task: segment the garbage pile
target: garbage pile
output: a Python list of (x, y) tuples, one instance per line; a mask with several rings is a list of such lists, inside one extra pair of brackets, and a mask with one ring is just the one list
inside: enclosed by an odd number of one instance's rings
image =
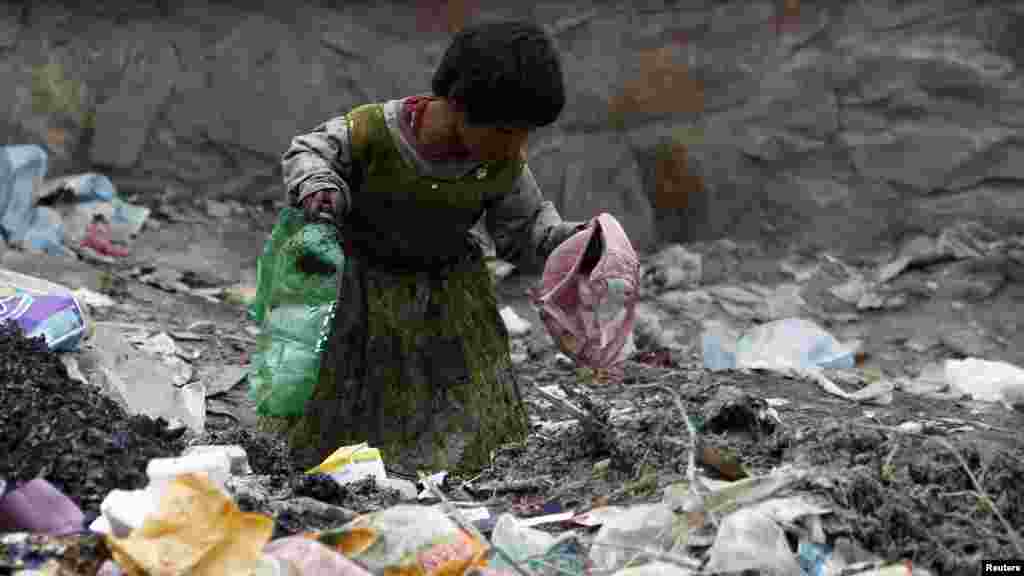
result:
[(68, 376), (66, 368), (57, 355), (48, 350), (42, 337), (28, 340), (14, 322), (0, 322), (0, 420), (0, 477), (10, 487), (42, 476), (86, 510), (97, 510), (101, 501), (110, 490), (117, 488), (137, 488), (145, 483), (145, 466), (150, 459), (175, 455), (182, 449), (181, 432), (169, 430), (164, 421), (155, 421), (143, 416), (129, 417), (116, 404), (97, 389), (82, 385)]
[[(827, 566), (843, 566), (845, 574), (922, 574), (906, 566), (858, 559), (865, 554), (849, 543), (826, 545), (820, 517), (831, 512), (824, 502), (806, 495), (787, 494), (787, 489), (807, 475), (792, 469), (733, 483), (700, 481), (671, 485), (660, 500), (627, 508), (610, 507), (521, 518), (506, 512), (493, 517), (484, 505), (448, 499), (435, 477), (422, 477), (423, 492), (391, 507), (341, 520), (332, 528), (275, 538), (273, 517), (243, 510), (233, 499), (230, 478), (248, 468), (243, 452), (225, 447), (213, 447), (178, 458), (153, 460), (147, 465), (148, 486), (138, 491), (112, 491), (103, 503), (103, 514), (85, 531), (30, 522), (46, 514), (77, 518), (72, 505), (56, 508), (24, 507), (22, 528), (34, 526), (38, 530), (0, 535), (0, 567), (15, 574), (162, 575), (178, 574), (259, 575), (265, 574), (370, 576), (395, 573), (468, 575), (473, 574), (539, 576), (598, 573), (683, 575), (754, 570), (764, 574), (837, 574)], [(54, 502), (63, 496), (43, 482), (42, 487), (26, 485), (5, 497)], [(799, 554), (792, 554), (786, 534), (801, 534)]]
[[(11, 455), (0, 472), (0, 573), (126, 576), (188, 574), (381, 575), (395, 573), (514, 576), (758, 573), (818, 576), (845, 574), (927, 574), (932, 565), (947, 573), (981, 558), (941, 561), (921, 538), (930, 530), (961, 556), (965, 553), (949, 535), (958, 514), (970, 514), (974, 528), (961, 528), (963, 540), (982, 538), (976, 554), (1013, 553), (1022, 507), (1013, 479), (1023, 471), (1019, 458), (989, 455), (988, 468), (976, 487), (964, 471), (978, 468), (979, 452), (930, 451), (918, 440), (895, 453), (896, 442), (877, 431), (822, 424), (802, 429), (784, 403), (751, 392), (794, 383), (753, 372), (723, 373), (716, 383), (691, 379), (680, 393), (681, 372), (629, 363), (625, 381), (582, 394), (564, 374), (534, 373), (528, 402), (548, 404), (539, 413), (568, 420), (541, 424), (525, 443), (500, 449), (489, 468), (474, 478), (452, 478), (442, 471), (412, 479), (389, 476), (383, 454), (366, 444), (342, 447), (314, 470), (295, 470), (278, 440), (245, 430), (211, 431), (184, 441), (145, 417), (130, 418), (62, 373), (59, 360), (41, 341), (29, 342), (8, 326), (0, 343), (10, 353), (1, 372), (0, 420)], [(822, 460), (849, 460), (839, 472)], [(1004, 514), (1011, 528), (1003, 528), (995, 512)], [(22, 410), (33, 399), (31, 418)], [(962, 494), (934, 500), (937, 493)]]

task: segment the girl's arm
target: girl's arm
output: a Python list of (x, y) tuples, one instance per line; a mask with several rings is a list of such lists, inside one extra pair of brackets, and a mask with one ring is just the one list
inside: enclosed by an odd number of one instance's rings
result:
[(306, 197), (322, 190), (337, 190), (336, 215), (342, 219), (346, 216), (351, 205), (351, 187), (353, 172), (349, 124), (346, 116), (338, 116), (316, 127), (312, 132), (295, 137), (282, 158), (283, 177), (289, 205), (298, 207)]
[(562, 219), (552, 202), (545, 200), (528, 165), (524, 165), (515, 189), (512, 193), (497, 197), (488, 203), (485, 218), (487, 230), (494, 240), (497, 256), (527, 270), (540, 270), (554, 248), (585, 227), (586, 222), (567, 222)]

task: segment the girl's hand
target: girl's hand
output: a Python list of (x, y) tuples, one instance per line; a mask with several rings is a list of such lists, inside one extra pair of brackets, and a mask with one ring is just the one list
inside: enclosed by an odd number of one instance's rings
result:
[(321, 220), (334, 220), (339, 191), (333, 188), (320, 190), (311, 194), (302, 200), (302, 205), (305, 216), (308, 221)]

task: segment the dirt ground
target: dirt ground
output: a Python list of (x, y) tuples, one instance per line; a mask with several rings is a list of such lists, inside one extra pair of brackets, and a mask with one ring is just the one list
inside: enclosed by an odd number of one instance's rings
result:
[[(797, 489), (825, 497), (834, 510), (824, 522), (828, 537), (853, 539), (867, 551), (890, 560), (908, 559), (939, 574), (975, 574), (980, 558), (1011, 558), (1023, 555), (1016, 535), (1024, 531), (1024, 452), (1020, 428), (1024, 415), (999, 406), (917, 397), (896, 391), (891, 405), (859, 404), (828, 395), (811, 382), (765, 373), (708, 373), (694, 358), (665, 354), (629, 363), (623, 383), (597, 384), (571, 369), (558, 367), (550, 355), (520, 363), (520, 380), (535, 428), (526, 441), (497, 450), (490, 466), (473, 478), (450, 478), (445, 485), (454, 499), (474, 500), (524, 516), (554, 511), (659, 500), (665, 487), (687, 478), (690, 439), (680, 404), (698, 430), (698, 465), (706, 476), (732, 479), (767, 473), (783, 465), (801, 466), (813, 472)], [(202, 353), (194, 363), (199, 370), (229, 363), (244, 363), (255, 341), (243, 307), (172, 292), (140, 282), (132, 270), (145, 263), (193, 273), (208, 285), (252, 281), (255, 258), (274, 215), (255, 209), (243, 217), (215, 221), (197, 211), (160, 221), (142, 233), (131, 261), (114, 264), (49, 260), (11, 251), (0, 253), (0, 267), (110, 294), (118, 305), (95, 313), (97, 320), (145, 324), (162, 331), (183, 330), (199, 321), (215, 325), (206, 338), (188, 345)], [(252, 412), (242, 386), (209, 400), (208, 441), (243, 444), (256, 474), (266, 476), (293, 496), (312, 498), (358, 514), (396, 503), (397, 495), (365, 484), (341, 489), (322, 479), (304, 477), (291, 464), (281, 442), (255, 431)], [(279, 534), (324, 527), (305, 517), (278, 517)], [(551, 398), (561, 394), (583, 417)], [(517, 299), (522, 316), (533, 318)], [(239, 502), (244, 507), (259, 508), (259, 504)], [(517, 290), (504, 287), (505, 298)]]
[[(976, 407), (948, 401), (929, 401), (897, 392), (891, 406), (862, 406), (824, 394), (814, 383), (763, 373), (712, 374), (696, 370), (653, 369), (633, 363), (625, 383), (613, 387), (590, 389), (594, 401), (621, 412), (610, 443), (595, 443), (577, 428), (546, 438), (540, 436), (502, 453), (484, 477), (501, 481), (545, 477), (557, 483), (541, 491), (560, 500), (565, 507), (584, 505), (613, 494), (611, 501), (633, 502), (644, 494), (620, 494), (615, 491), (653, 471), (658, 486), (648, 485), (647, 496), (658, 498), (662, 487), (685, 478), (687, 430), (669, 392), (651, 385), (663, 385), (678, 394), (689, 415), (704, 425), (700, 433), (703, 469), (731, 480), (744, 474), (759, 475), (786, 464), (809, 467), (814, 473), (803, 489), (827, 497), (836, 511), (826, 529), (830, 537), (850, 537), (870, 551), (888, 560), (907, 559), (945, 574), (975, 571), (979, 558), (1014, 557), (1014, 541), (980, 493), (988, 494), (1000, 514), (1019, 532), (1024, 521), (1024, 492), (1016, 480), (1024, 470), (1021, 436), (1017, 430), (1024, 416), (998, 407)], [(780, 423), (761, 422), (756, 416), (765, 399), (789, 400), (776, 408)], [(533, 382), (552, 381), (551, 371), (533, 366)], [(594, 475), (594, 461), (610, 457), (608, 473)], [(572, 381), (574, 375), (563, 372), (553, 379), (561, 382)], [(901, 427), (906, 422), (920, 423), (920, 428)]]

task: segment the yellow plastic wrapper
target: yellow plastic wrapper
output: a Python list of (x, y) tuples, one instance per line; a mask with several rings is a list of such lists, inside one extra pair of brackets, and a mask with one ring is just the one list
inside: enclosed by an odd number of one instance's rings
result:
[(143, 526), (124, 539), (107, 537), (114, 558), (127, 576), (210, 576), (250, 574), (259, 564), (263, 548), (273, 535), (273, 519), (263, 515), (242, 512), (225, 493), (201, 475), (181, 475), (164, 490), (157, 511), (147, 518)]
[(400, 505), (357, 518), (342, 528), (312, 535), (318, 541), (338, 551), (367, 569), (373, 576), (462, 576), (472, 568), (483, 568), (486, 564), (487, 546), (462, 529), (442, 511), (435, 507), (408, 505)]
[(318, 466), (309, 470), (307, 474), (319, 473), (331, 476), (338, 483), (343, 485), (361, 480), (367, 477), (374, 477), (378, 482), (387, 479), (386, 470), (379, 450), (371, 447), (366, 443), (341, 447), (333, 453)]

